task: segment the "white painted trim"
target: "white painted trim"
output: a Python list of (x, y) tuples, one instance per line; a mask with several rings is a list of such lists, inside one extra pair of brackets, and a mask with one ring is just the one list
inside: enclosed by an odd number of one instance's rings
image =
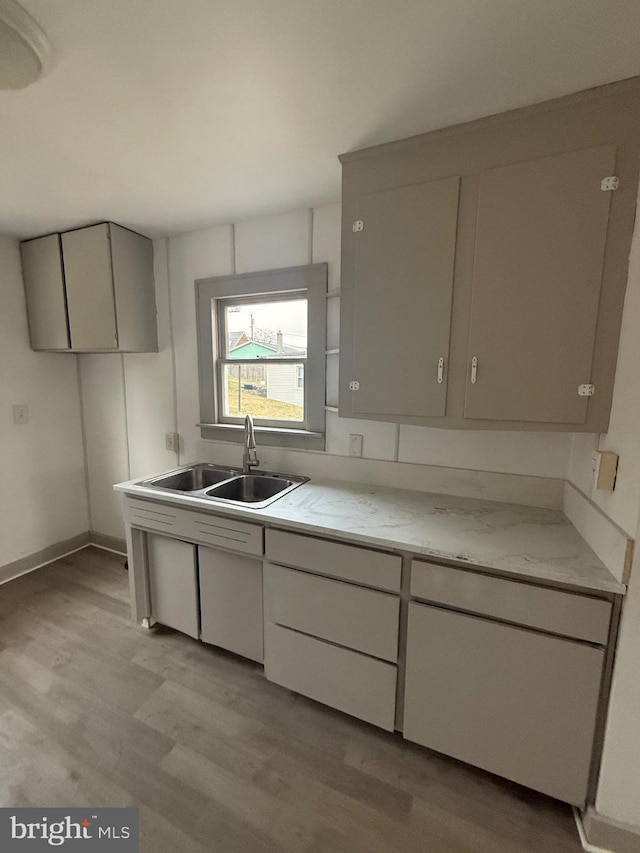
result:
[[(89, 546), (92, 542), (88, 541), (78, 546), (73, 546), (64, 551), (65, 541), (56, 543), (40, 551), (17, 560), (0, 567), (0, 574), (13, 565), (26, 564), (26, 568), (19, 568), (14, 573), (0, 581), (0, 586), (13, 580), (79, 551)], [(70, 539), (66, 541), (68, 544), (80, 540), (85, 537), (89, 538), (90, 534), (87, 530), (86, 532)], [(38, 562), (40, 556), (44, 554), (54, 552), (59, 545), (63, 548), (62, 553), (56, 553)], [(35, 565), (28, 565), (31, 558), (37, 561)]]
[(79, 400), (79, 405), (82, 445), (83, 452), (84, 472), (87, 511), (89, 530), (92, 530), (91, 486), (90, 482), (88, 458), (87, 438), (86, 423), (84, 405), (82, 375), (80, 356), (75, 354), (78, 392)]
[(128, 557), (126, 551), (121, 551), (98, 544), (92, 541), (88, 545), (83, 547), (92, 547), (97, 548), (104, 551), (115, 554), (119, 556)]
[(584, 850), (588, 853), (613, 853), (603, 848), (597, 847), (590, 844), (588, 841), (582, 820), (582, 816), (580, 811), (577, 807), (573, 806), (572, 809), (581, 844)]
[[(177, 367), (174, 328), (174, 318), (173, 289), (171, 271), (171, 260), (170, 239), (163, 237), (164, 249), (163, 256), (165, 267), (167, 288), (168, 310), (169, 342), (171, 357), (172, 396), (173, 410), (173, 422), (174, 432), (179, 434), (178, 394), (177, 383)], [(181, 464), (181, 448), (179, 442), (176, 457), (178, 468)]]
[(131, 477), (131, 450), (130, 452), (131, 443), (129, 431), (128, 409), (127, 392), (126, 377), (125, 354), (120, 353), (121, 361), (122, 390), (123, 404), (123, 409), (124, 427), (126, 450), (127, 468), (129, 473), (129, 477)]

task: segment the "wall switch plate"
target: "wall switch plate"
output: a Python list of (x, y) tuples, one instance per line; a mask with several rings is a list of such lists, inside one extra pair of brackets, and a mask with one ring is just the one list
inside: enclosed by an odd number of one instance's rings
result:
[(362, 457), (363, 449), (363, 435), (357, 434), (349, 434), (349, 455), (356, 457)]
[(165, 444), (166, 450), (178, 453), (180, 448), (180, 437), (178, 433), (169, 432), (165, 434)]
[(13, 420), (14, 424), (27, 424), (29, 420), (29, 408), (27, 404), (17, 404), (13, 406)]
[(609, 451), (597, 451), (598, 460), (596, 468), (596, 489), (613, 492), (615, 488), (619, 458), (616, 453)]

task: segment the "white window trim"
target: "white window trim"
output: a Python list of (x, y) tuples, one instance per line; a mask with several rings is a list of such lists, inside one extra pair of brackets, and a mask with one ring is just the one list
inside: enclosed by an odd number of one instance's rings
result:
[(196, 281), (196, 317), (197, 325), (200, 399), (200, 426), (202, 438), (238, 442), (242, 440), (242, 424), (221, 422), (217, 389), (217, 361), (220, 351), (214, 300), (279, 294), (306, 291), (308, 316), (308, 340), (305, 376), (305, 429), (256, 425), (256, 431), (264, 445), (323, 450), (325, 445), (324, 433), (326, 318), (327, 263), (204, 279)]

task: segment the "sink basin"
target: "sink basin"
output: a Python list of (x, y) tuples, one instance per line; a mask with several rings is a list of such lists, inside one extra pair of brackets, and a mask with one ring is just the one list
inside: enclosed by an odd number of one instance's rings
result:
[(204, 489), (238, 475), (238, 469), (204, 464), (199, 464), (164, 476), (144, 481), (143, 485), (178, 491), (192, 492)]
[(253, 474), (238, 476), (211, 489), (206, 492), (207, 496), (244, 503), (256, 503), (261, 502), (280, 494), (286, 490), (300, 483), (275, 475), (268, 475)]
[(160, 490), (185, 493), (200, 498), (205, 498), (213, 502), (248, 505), (257, 509), (265, 507), (307, 481), (310, 478), (259, 470), (249, 474), (243, 474), (242, 469), (213, 464), (201, 463), (160, 476), (141, 481), (137, 485)]

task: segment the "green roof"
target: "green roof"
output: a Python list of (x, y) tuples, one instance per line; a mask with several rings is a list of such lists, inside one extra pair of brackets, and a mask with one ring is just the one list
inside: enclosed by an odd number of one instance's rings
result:
[(253, 341), (250, 341), (233, 349), (229, 353), (229, 358), (247, 359), (256, 358), (261, 356), (268, 357), (272, 357), (277, 354), (276, 348), (271, 346)]

